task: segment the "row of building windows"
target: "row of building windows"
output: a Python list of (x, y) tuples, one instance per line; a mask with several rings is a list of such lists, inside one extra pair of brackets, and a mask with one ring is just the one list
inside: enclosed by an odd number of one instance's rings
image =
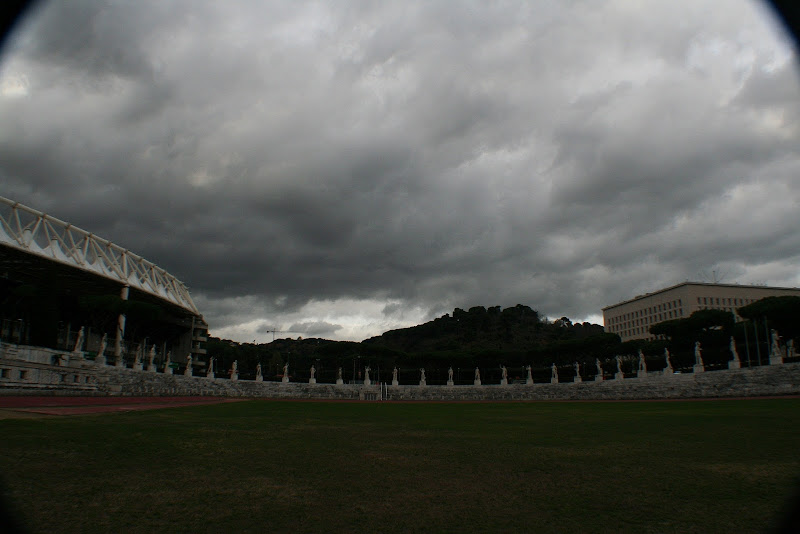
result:
[[(617, 333), (622, 337), (634, 336), (649, 333), (649, 327), (663, 321), (684, 317), (681, 299), (630, 312), (611, 318), (608, 328), (610, 332)], [(698, 309), (720, 309), (736, 314), (736, 308), (752, 303), (754, 299), (715, 297), (697, 297)]]
[(703, 297), (697, 297), (697, 304), (716, 306), (743, 306), (751, 303), (755, 301), (754, 299), (735, 298)]
[(660, 313), (682, 308), (682, 299), (677, 299), (675, 300), (638, 310), (630, 312), (611, 318), (611, 324), (618, 324), (630, 319), (635, 319), (641, 317), (649, 316)]
[(609, 326), (623, 328), (630, 326), (648, 325), (653, 324), (670, 319), (681, 317), (683, 316), (683, 308), (678, 308), (678, 309), (646, 316), (635, 316), (639, 318), (614, 322)]
[(635, 335), (645, 333), (650, 325), (658, 323), (666, 320), (675, 319), (683, 316), (682, 299), (675, 299), (675, 300), (626, 313), (610, 318), (608, 329), (612, 332), (618, 333), (623, 336)]
[[(649, 330), (649, 326), (668, 320), (683, 317), (683, 308), (661, 313), (639, 319), (636, 319), (609, 326), (608, 330), (614, 333), (618, 333), (623, 337), (645, 333)], [(630, 330), (630, 332), (625, 331)]]
[(712, 309), (726, 311), (733, 313), (735, 316), (735, 320), (739, 322), (740, 318), (737, 314), (737, 307), (725, 307), (719, 306), (721, 307), (713, 306), (700, 306), (697, 308), (703, 310)]

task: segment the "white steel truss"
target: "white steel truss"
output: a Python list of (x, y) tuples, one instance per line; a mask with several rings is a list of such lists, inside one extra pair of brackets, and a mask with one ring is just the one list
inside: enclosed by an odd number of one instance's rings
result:
[(57, 262), (81, 269), (143, 291), (177, 305), (195, 314), (200, 315), (185, 285), (168, 272), (143, 258), (107, 240), (103, 239), (70, 224), (8, 199), (0, 196), (0, 245), (6, 245)]

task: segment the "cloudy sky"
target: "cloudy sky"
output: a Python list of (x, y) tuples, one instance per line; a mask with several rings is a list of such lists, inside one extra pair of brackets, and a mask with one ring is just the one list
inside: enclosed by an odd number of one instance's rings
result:
[(526, 304), (549, 316), (601, 322), (601, 307), (687, 279), (800, 286), (800, 80), (793, 46), (763, 5), (736, 0), (594, 1), (260, 1), (140, 0), (134, 1), (48, 1), (32, 12), (6, 44), (0, 63), (0, 194), (70, 222), (140, 254), (185, 281), (215, 335), (241, 341), (270, 341), (273, 335), (356, 340), (428, 320), (459, 307)]

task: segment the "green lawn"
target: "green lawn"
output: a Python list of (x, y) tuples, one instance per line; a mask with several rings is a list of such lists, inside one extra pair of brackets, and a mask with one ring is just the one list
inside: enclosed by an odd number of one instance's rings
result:
[(761, 532), (773, 521), (800, 472), (800, 399), (684, 402), (429, 404), (275, 402), (262, 401), (103, 415), (0, 420), (0, 471), (9, 501), (33, 532), (416, 532)]

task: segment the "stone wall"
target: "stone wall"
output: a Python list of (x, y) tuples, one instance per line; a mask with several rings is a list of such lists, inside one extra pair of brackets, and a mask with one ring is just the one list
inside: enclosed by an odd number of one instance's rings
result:
[(4, 345), (0, 360), (0, 394), (9, 395), (179, 396), (188, 395), (290, 399), (372, 400), (377, 399), (409, 401), (556, 400), (616, 400), (744, 397), (786, 395), (800, 395), (800, 362), (740, 369), (665, 375), (650, 372), (646, 378), (631, 378), (571, 383), (545, 384), (422, 386), (415, 385), (379, 386), (267, 382), (175, 375), (99, 365), (79, 358), (74, 354), (35, 348)]
[(0, 394), (33, 394), (38, 395), (56, 391), (64, 395), (83, 395), (96, 393), (97, 388), (96, 383), (97, 379), (96, 370), (87, 366), (82, 357), (78, 359), (70, 352), (4, 343), (0, 343)]

